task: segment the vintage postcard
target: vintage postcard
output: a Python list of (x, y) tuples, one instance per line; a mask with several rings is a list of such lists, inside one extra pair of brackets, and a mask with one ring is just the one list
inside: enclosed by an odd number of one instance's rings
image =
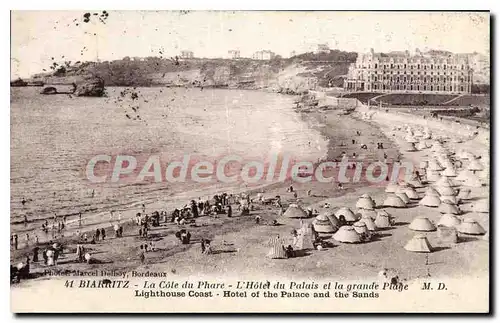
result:
[(72, 312), (253, 313), (293, 312), (298, 313), (486, 313), (490, 312), (490, 12), (236, 11), (11, 11), (10, 155), (11, 161), (10, 265), (11, 308), (14, 313)]

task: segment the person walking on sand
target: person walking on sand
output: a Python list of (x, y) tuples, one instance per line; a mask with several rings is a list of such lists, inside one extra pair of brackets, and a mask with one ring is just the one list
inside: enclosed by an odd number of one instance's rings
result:
[(97, 228), (95, 233), (96, 241), (99, 241), (100, 235), (100, 230), (101, 229)]
[(24, 225), (26, 228), (28, 223), (28, 219), (27, 215), (24, 215), (24, 219), (23, 223), (24, 221)]
[(101, 230), (101, 235), (103, 242), (105, 240), (106, 234), (105, 230), (103, 227)]
[(39, 239), (38, 235), (35, 235), (35, 244), (38, 245), (39, 243)]
[(18, 248), (18, 238), (17, 234), (14, 234), (14, 249), (17, 250)]
[(83, 226), (82, 225), (82, 214), (83, 213), (79, 212), (79, 227)]
[(144, 247), (141, 243), (140, 247), (139, 258), (142, 264), (144, 264), (145, 260)]
[(30, 246), (29, 245), (29, 238), (30, 238), (28, 233), (26, 233), (26, 247)]

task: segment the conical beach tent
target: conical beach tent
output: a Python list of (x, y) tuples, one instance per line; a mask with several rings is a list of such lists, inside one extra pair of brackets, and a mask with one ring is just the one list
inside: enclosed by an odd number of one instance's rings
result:
[(475, 159), (470, 162), (470, 163), (467, 167), (468, 170), (475, 171), (480, 171), (484, 169), (484, 166), (478, 161), (480, 160)]
[(409, 228), (410, 229), (414, 231), (422, 231), (426, 232), (435, 231), (436, 227), (428, 218), (424, 217), (417, 217), (410, 223)]
[(423, 140), (419, 142), (417, 146), (418, 151), (419, 150), (423, 150), (428, 148), (425, 140)]
[(440, 175), (439, 171), (432, 170), (428, 170), (426, 174), (426, 178), (428, 182), (435, 182), (439, 180), (441, 178)]
[(465, 188), (461, 188), (459, 192), (457, 197), (461, 200), (466, 200), (470, 198), (471, 189), (466, 187)]
[(444, 169), (434, 157), (433, 159), (429, 160), (427, 168), (427, 170), (434, 171), (440, 171)]
[(418, 194), (415, 190), (414, 188), (409, 187), (405, 189), (404, 192), (409, 199), (415, 200), (419, 199), (419, 195)]
[(416, 252), (428, 253), (432, 252), (432, 247), (426, 237), (422, 235), (415, 235), (404, 247), (407, 251)]
[(455, 215), (451, 214), (443, 214), (438, 223), (438, 227), (440, 225), (447, 227), (455, 227), (461, 224), (461, 220)]
[(436, 187), (450, 187), (454, 186), (452, 182), (446, 176), (442, 176), (435, 184)]
[(443, 175), (447, 177), (456, 177), (457, 175), (457, 174), (454, 168), (450, 167), (448, 167), (442, 172), (442, 176)]
[(395, 193), (397, 191), (398, 187), (399, 186), (395, 183), (389, 183), (386, 188), (385, 191), (385, 192), (390, 193)]
[(283, 215), (288, 218), (308, 218), (308, 215), (299, 205), (295, 204), (290, 204), (290, 205)]
[(323, 209), (325, 210), (321, 211), (319, 215), (320, 215), (327, 218), (335, 231), (340, 227), (340, 223), (338, 219), (335, 215), (332, 209)]
[(371, 217), (363, 217), (357, 222), (361, 222), (365, 223), (365, 224), (369, 231), (376, 231), (377, 229), (377, 227), (374, 221)]
[(406, 194), (407, 193), (395, 193), (395, 195), (401, 199), (405, 204), (410, 203), (410, 199), (409, 198)]
[(441, 203), (441, 201), (439, 197), (435, 195), (426, 195), (419, 201), (419, 205), (430, 207), (438, 207)]
[(436, 189), (439, 194), (439, 195), (446, 196), (454, 196), (458, 193), (452, 187), (442, 186), (436, 186)]
[(368, 234), (369, 232), (369, 231), (366, 225), (363, 221), (359, 221), (353, 224), (353, 226), (354, 230), (359, 234)]
[(361, 218), (366, 217), (371, 217), (369, 218), (375, 219), (376, 215), (377, 214), (375, 210), (373, 210), (359, 209), (357, 213), (359, 213)]
[(477, 188), (482, 187), (482, 183), (478, 176), (474, 174), (469, 174), (466, 179), (463, 183), (464, 186)]
[(457, 230), (461, 233), (472, 235), (481, 235), (486, 233), (485, 229), (476, 221), (472, 219), (464, 219), (462, 223), (457, 228)]
[(456, 196), (448, 195), (442, 195), (440, 198), (440, 199), (442, 203), (446, 203), (450, 204), (457, 205), (459, 204), (459, 200)]
[(425, 195), (431, 196), (435, 196), (439, 197), (440, 195), (440, 193), (435, 189), (431, 186), (428, 186), (426, 190)]
[(455, 179), (457, 181), (463, 181), (467, 180), (467, 179), (470, 175), (474, 175), (471, 171), (467, 169), (463, 169), (463, 170), (459, 172), (459, 173)]
[(483, 213), (489, 213), (489, 200), (487, 199), (481, 199), (473, 204), (472, 208), (474, 212)]
[(335, 232), (336, 231), (332, 224), (326, 215), (322, 214), (319, 214), (313, 221), (312, 223), (315, 231), (319, 233), (330, 234)]
[(383, 205), (389, 207), (402, 208), (406, 207), (406, 203), (398, 196), (394, 194), (391, 194), (387, 196), (383, 203)]
[(448, 203), (444, 202), (443, 204), (442, 202), (438, 208), (438, 211), (443, 214), (453, 214), (458, 215), (461, 213), (459, 208), (455, 205)]
[(392, 218), (387, 212), (383, 211), (379, 211), (378, 213), (377, 211), (377, 216), (374, 222), (377, 228), (387, 228), (392, 227), (393, 223), (393, 219)]
[(339, 228), (339, 229), (333, 236), (333, 238), (337, 241), (345, 243), (357, 243), (361, 242), (361, 238), (359, 234), (356, 232), (352, 226), (343, 226)]
[(369, 210), (373, 210), (375, 206), (375, 204), (373, 200), (369, 197), (360, 197), (357, 202), (356, 204), (356, 208)]
[(341, 207), (336, 213), (335, 211), (335, 215), (339, 220), (341, 216), (343, 216), (347, 222), (354, 222), (358, 220), (359, 218), (359, 216), (353, 213), (349, 208), (345, 207)]

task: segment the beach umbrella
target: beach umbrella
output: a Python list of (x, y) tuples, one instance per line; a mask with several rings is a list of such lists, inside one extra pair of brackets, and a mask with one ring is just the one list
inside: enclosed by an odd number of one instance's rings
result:
[(414, 231), (422, 231), (426, 232), (435, 231), (436, 229), (435, 225), (426, 217), (417, 217), (410, 223), (409, 228), (410, 229)]
[(383, 205), (389, 207), (402, 208), (406, 207), (406, 203), (398, 196), (394, 194), (389, 194), (386, 198), (383, 203)]
[(333, 236), (333, 238), (337, 241), (345, 243), (357, 243), (361, 242), (361, 238), (359, 234), (357, 233), (353, 227), (354, 226), (343, 226), (339, 228), (339, 229)]
[(432, 247), (426, 237), (422, 235), (416, 235), (405, 245), (404, 249), (408, 251), (415, 252), (424, 253), (428, 253), (432, 252)]
[(461, 224), (461, 221), (456, 215), (452, 214), (443, 214), (440, 219), (438, 223), (438, 226), (453, 227), (455, 227)]
[(464, 219), (462, 223), (457, 227), (457, 230), (461, 233), (472, 235), (481, 235), (486, 233), (485, 229), (476, 221), (472, 219)]
[(415, 143), (407, 143), (404, 148), (405, 150), (405, 151), (409, 152), (413, 152), (417, 151), (417, 149), (415, 145)]
[(419, 177), (415, 177), (411, 179), (408, 183), (414, 188), (420, 188), (424, 187), (424, 186)]

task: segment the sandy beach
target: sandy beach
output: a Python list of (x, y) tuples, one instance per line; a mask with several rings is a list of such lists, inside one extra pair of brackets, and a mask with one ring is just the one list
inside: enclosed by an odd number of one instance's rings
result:
[[(160, 227), (151, 229), (147, 241), (138, 236), (138, 227), (131, 222), (136, 211), (122, 212), (123, 238), (113, 238), (111, 226), (107, 228), (109, 239), (84, 246), (98, 260), (98, 264), (76, 263), (74, 251), (77, 241), (75, 236), (66, 237), (61, 241), (67, 248), (58, 263), (57, 270), (69, 272), (76, 270), (135, 270), (168, 272), (175, 277), (198, 275), (217, 278), (235, 272), (244, 277), (278, 277), (320, 279), (325, 277), (325, 271), (332, 277), (347, 279), (375, 277), (383, 267), (397, 272), (401, 279), (409, 281), (426, 277), (488, 277), (489, 242), (483, 238), (463, 237), (455, 246), (441, 246), (435, 232), (425, 235), (437, 250), (427, 256), (406, 251), (403, 247), (414, 234), (407, 226), (416, 216), (425, 215), (436, 224), (441, 214), (437, 210), (414, 205), (403, 209), (385, 208), (396, 220), (396, 225), (391, 229), (380, 232), (375, 240), (360, 244), (343, 244), (330, 239), (334, 246), (321, 251), (315, 250), (308, 251), (304, 256), (285, 260), (271, 260), (266, 258), (268, 237), (278, 235), (289, 238), (291, 230), (300, 228), (300, 220), (278, 217), (279, 210), (273, 206), (257, 204), (249, 216), (240, 216), (236, 211), (231, 219), (224, 215), (196, 218), (196, 225), (185, 226), (192, 234), (191, 244), (183, 246), (173, 234), (181, 228), (173, 223), (161, 223)], [(360, 119), (364, 111), (360, 110), (352, 116), (344, 116), (332, 111), (311, 113), (304, 117), (315, 122), (329, 142), (328, 158), (339, 158), (342, 152), (364, 154), (360, 157), (369, 160), (381, 160), (380, 152), (375, 149), (375, 140), (383, 142), (390, 160), (397, 158), (401, 152), (403, 161), (410, 161), (416, 164), (429, 153), (428, 151), (410, 152), (402, 151), (403, 140), (400, 133), (393, 131), (395, 125), (426, 125), (436, 134), (456, 136), (458, 125), (454, 129), (443, 127), (441, 122), (414, 118), (409, 115), (377, 111), (369, 121)], [(285, 207), (291, 203), (298, 203), (305, 209), (309, 207), (318, 210), (327, 202), (334, 208), (345, 206), (354, 209), (356, 201), (362, 194), (369, 194), (380, 207), (386, 195), (382, 186), (361, 183), (346, 183), (343, 190), (337, 189), (336, 184), (310, 183), (305, 184), (293, 183), (298, 195), (297, 200), (286, 190), (290, 183), (278, 183), (249, 191), (254, 198), (259, 191), (267, 196), (280, 195)], [(459, 144), (450, 144), (453, 149), (463, 148), (484, 157), (489, 145), (487, 131), (473, 139)], [(170, 215), (173, 205), (180, 207), (198, 196), (192, 195), (146, 205), (148, 210), (167, 210)], [(155, 251), (146, 253), (145, 263), (141, 264), (138, 257), (140, 243), (154, 241)], [(206, 256), (201, 253), (199, 241), (204, 238), (212, 240), (214, 254)], [(474, 218), (488, 231), (489, 225), (488, 216), (469, 212), (462, 216)], [(472, 201), (489, 196), (489, 185), (472, 190)], [(13, 261), (20, 260), (31, 248), (24, 248), (12, 252)], [(95, 224), (86, 224), (80, 233), (102, 227), (106, 220)], [(31, 272), (41, 276), (46, 266), (33, 263)], [(362, 133), (356, 137), (357, 143), (352, 145), (349, 141), (357, 131)], [(359, 150), (360, 143), (367, 143), (369, 150)], [(199, 196), (214, 194), (218, 190), (204, 191)], [(262, 217), (261, 224), (256, 224), (254, 218), (258, 215)], [(279, 222), (278, 226), (268, 225), (275, 219)], [(417, 189), (422, 197), (424, 189)], [(340, 121), (345, 127), (338, 127)], [(467, 211), (467, 204), (462, 207)]]

